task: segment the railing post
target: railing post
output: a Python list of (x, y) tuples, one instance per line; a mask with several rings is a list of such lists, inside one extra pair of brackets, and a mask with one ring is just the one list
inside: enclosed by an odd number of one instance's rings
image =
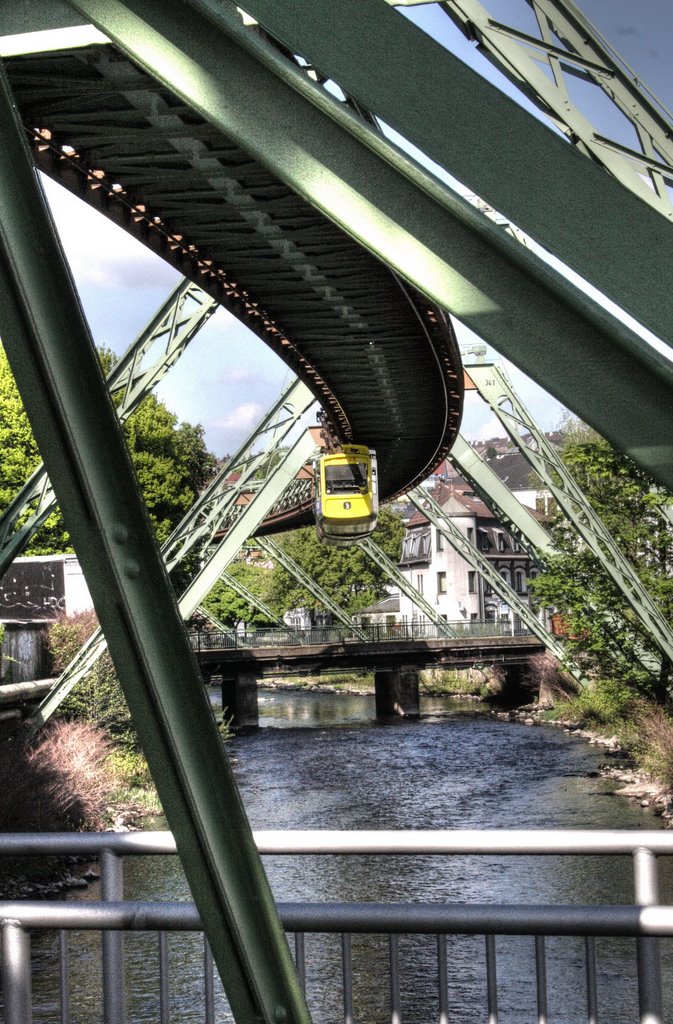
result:
[(30, 938), (28, 932), (15, 920), (7, 919), (2, 922), (1, 930), (2, 934), (2, 986), (5, 1002), (5, 1024), (32, 1024), (31, 968), (30, 961)]
[[(657, 938), (640, 936), (637, 940), (637, 959), (638, 969), (640, 1024), (663, 1024), (662, 990), (660, 944)], [(641, 906), (656, 905), (658, 901), (658, 886), (656, 856), (647, 848), (638, 848), (633, 853), (634, 871), (634, 896), (636, 905)]]
[[(122, 932), (106, 930), (102, 932), (103, 1002), (103, 1024), (124, 1024), (125, 1018), (124, 965), (124, 936)], [(101, 894), (103, 901), (123, 901), (123, 859), (110, 850), (105, 850), (100, 854), (101, 882)]]

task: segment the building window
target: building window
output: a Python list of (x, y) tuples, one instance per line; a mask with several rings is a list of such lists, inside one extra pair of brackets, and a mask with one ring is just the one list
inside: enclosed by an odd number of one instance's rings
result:
[(423, 576), (417, 573), (416, 580), (416, 588), (419, 594), (423, 595)]
[(444, 536), (438, 528), (436, 531), (436, 551), (440, 552), (444, 550)]
[(491, 545), (488, 537), (486, 531), (482, 529), (478, 529), (478, 548), (482, 551), (486, 552), (489, 551)]
[(515, 553), (519, 553), (521, 550), (520, 544), (516, 538), (512, 538), (512, 549)]
[(470, 543), (474, 543), (474, 531), (473, 527), (468, 527), (467, 530), (467, 538)]
[(506, 547), (504, 535), (498, 531), (497, 536), (497, 547), (500, 552), (504, 552)]
[(515, 589), (518, 594), (522, 594), (525, 593), (524, 578), (524, 574), (522, 570), (517, 570), (515, 573)]
[(468, 571), (468, 589), (469, 593), (476, 593), (476, 579), (477, 575), (476, 571)]
[(437, 574), (437, 595), (445, 595), (447, 592), (447, 573), (444, 571), (438, 571)]

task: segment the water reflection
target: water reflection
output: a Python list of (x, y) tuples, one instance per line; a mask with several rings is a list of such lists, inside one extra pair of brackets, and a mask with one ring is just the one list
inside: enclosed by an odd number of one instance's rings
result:
[[(653, 828), (658, 821), (629, 802), (611, 796), (611, 784), (593, 776), (605, 753), (559, 731), (500, 722), (443, 699), (426, 699), (421, 720), (376, 723), (373, 697), (266, 691), (260, 706), (262, 728), (230, 742), (237, 780), (254, 828), (463, 828)], [(265, 861), (274, 893), (279, 900), (349, 900), (540, 903), (628, 902), (633, 898), (629, 858), (419, 857), (415, 858), (271, 857)], [(509, 1024), (537, 1018), (533, 939), (504, 937), (497, 940), (499, 1021)], [(468, 1024), (486, 1019), (484, 939), (458, 936), (447, 942), (451, 1018)], [(551, 1021), (569, 1024), (586, 1019), (583, 941), (561, 938), (546, 941)], [(601, 1020), (619, 1024), (637, 1020), (635, 943), (625, 940), (601, 940), (598, 945)], [(437, 1018), (437, 950), (434, 938), (402, 938), (400, 946), (404, 1023), (420, 1024)], [(386, 939), (353, 937), (356, 1021), (374, 1024), (389, 1020)], [(337, 994), (341, 983), (340, 941), (335, 937), (306, 937), (308, 990), (315, 1022), (325, 1024), (344, 1020)], [(177, 1021), (203, 1020), (201, 1005), (203, 951), (198, 939), (179, 935), (170, 939), (174, 966), (170, 1011)], [(129, 1019), (145, 1023), (158, 1020), (156, 938), (132, 935), (128, 940)], [(129, 898), (189, 899), (180, 867), (173, 857), (128, 861), (126, 891)], [(99, 951), (93, 938), (76, 947), (73, 986), (82, 979), (88, 999), (73, 1007), (72, 1022), (96, 1020)], [(661, 863), (661, 900), (670, 901), (673, 890), (670, 865)], [(217, 1020), (229, 1020), (225, 999), (217, 990)], [(671, 959), (667, 954), (664, 976), (671, 978)], [(45, 1012), (35, 1021), (56, 1019)]]

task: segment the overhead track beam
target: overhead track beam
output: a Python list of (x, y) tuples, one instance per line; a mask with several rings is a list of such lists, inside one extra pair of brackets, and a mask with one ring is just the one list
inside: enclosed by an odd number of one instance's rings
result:
[(0, 63), (0, 330), (14, 376), (81, 564), (170, 827), (235, 1017), (242, 1022), (310, 1021), (271, 892), (200, 678), (141, 498), (114, 409), (108, 397), (98, 359), (26, 145), (3, 68)]
[[(262, 40), (244, 28), (232, 5), (204, 15), (203, 6), (167, 0), (159, 7), (150, 0), (68, 0), (135, 61), (422, 292), (455, 315), (673, 490), (673, 466), (668, 438), (673, 436), (673, 365), (577, 288), (424, 170)], [(511, 102), (379, 0), (344, 0), (336, 19), (333, 5), (317, 0), (289, 5), (253, 0), (247, 6), (268, 28), (337, 79), (350, 93), (448, 167), (464, 157), (475, 174), (457, 174), (499, 210), (603, 288), (631, 306), (639, 319), (667, 338), (673, 318), (673, 294), (659, 283), (673, 276), (673, 229), (665, 220)], [(372, 58), (383, 51), (387, 58), (372, 69)]]

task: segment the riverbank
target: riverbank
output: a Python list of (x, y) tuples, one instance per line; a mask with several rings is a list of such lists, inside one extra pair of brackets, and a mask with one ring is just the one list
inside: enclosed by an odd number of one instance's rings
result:
[(673, 787), (639, 768), (623, 745), (618, 735), (612, 731), (602, 732), (586, 728), (574, 721), (561, 717), (553, 718), (553, 709), (548, 707), (540, 708), (536, 705), (528, 705), (515, 710), (504, 712), (492, 712), (500, 719), (519, 722), (523, 724), (559, 728), (593, 746), (602, 747), (613, 760), (600, 766), (599, 771), (601, 777), (610, 779), (621, 784), (615, 791), (616, 795), (638, 803), (642, 809), (664, 819), (667, 827), (673, 827)]

